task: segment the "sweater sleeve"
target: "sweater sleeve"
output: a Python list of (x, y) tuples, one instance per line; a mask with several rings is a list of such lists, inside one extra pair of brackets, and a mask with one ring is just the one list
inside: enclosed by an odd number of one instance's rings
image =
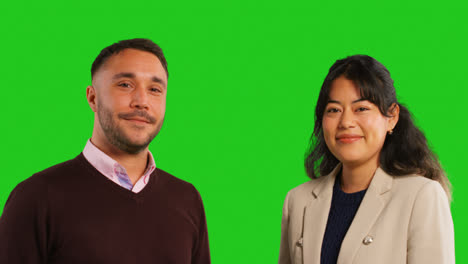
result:
[(423, 263), (428, 264), (432, 263), (436, 264), (450, 264), (455, 263), (454, 246), (454, 235), (453, 224), (448, 201), (445, 193), (439, 183), (434, 181), (430, 181), (423, 186), (419, 191), (415, 200), (409, 226), (408, 235), (407, 264), (414, 264)]
[(0, 263), (17, 264), (33, 264), (46, 263), (47, 250), (46, 223), (47, 218), (46, 214), (47, 210), (45, 201), (47, 192), (43, 184), (39, 184), (30, 178), (17, 186), (11, 193), (7, 201), (2, 215), (0, 218)]
[(208, 241), (208, 236), (206, 218), (203, 203), (200, 194), (195, 189), (198, 205), (200, 218), (199, 225), (199, 234), (197, 243), (192, 255), (192, 264), (207, 264), (211, 263), (210, 258), (209, 246)]

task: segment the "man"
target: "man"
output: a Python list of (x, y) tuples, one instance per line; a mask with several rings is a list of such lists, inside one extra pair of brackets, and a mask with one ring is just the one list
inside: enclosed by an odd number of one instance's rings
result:
[(75, 158), (37, 173), (17, 186), (8, 199), (0, 220), (0, 264), (42, 263), (86, 264), (99, 263), (210, 263), (205, 214), (200, 196), (192, 185), (176, 178), (156, 167), (148, 146), (159, 131), (164, 120), (168, 76), (166, 60), (159, 46), (147, 39), (132, 39), (118, 42), (102, 50), (92, 65), (92, 86), (87, 87), (87, 100), (95, 115), (93, 132), (82, 153)]

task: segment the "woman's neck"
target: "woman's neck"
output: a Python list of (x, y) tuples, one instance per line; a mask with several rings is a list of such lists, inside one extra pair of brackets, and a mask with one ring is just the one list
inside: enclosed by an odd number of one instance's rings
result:
[(352, 193), (360, 191), (367, 189), (371, 182), (375, 172), (378, 166), (378, 162), (370, 162), (370, 163), (358, 165), (352, 164), (347, 164), (343, 163), (341, 174), (341, 188), (343, 192), (348, 193)]

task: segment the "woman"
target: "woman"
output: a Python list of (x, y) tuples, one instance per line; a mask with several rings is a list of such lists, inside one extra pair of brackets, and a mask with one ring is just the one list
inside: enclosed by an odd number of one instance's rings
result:
[(450, 184), (435, 155), (429, 148), (423, 133), (414, 125), (409, 110), (397, 101), (393, 82), (387, 69), (370, 56), (356, 55), (337, 61), (330, 69), (321, 89), (315, 111), (315, 126), (311, 141), (311, 148), (305, 160), (305, 167), (311, 180), (295, 188), (288, 193), (284, 205), (279, 263), (360, 263), (425, 263), (455, 263), (453, 225), (449, 207), (450, 195)]

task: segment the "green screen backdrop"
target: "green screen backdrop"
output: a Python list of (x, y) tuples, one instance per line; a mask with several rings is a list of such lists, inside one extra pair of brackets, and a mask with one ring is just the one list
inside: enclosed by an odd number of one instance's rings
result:
[(276, 0), (198, 1), (12, 1), (0, 3), (1, 67), (1, 100), (5, 111), (2, 118), (1, 140), (0, 214), (12, 188), (36, 172), (74, 157), (81, 152), (92, 131), (93, 115), (86, 101), (85, 90), (90, 83), (90, 66), (102, 48), (122, 39), (141, 37), (150, 38), (160, 45), (166, 53), (170, 75), (168, 89), (166, 119), (161, 132), (150, 146), (159, 167), (195, 185), (204, 199), (213, 263), (276, 263), (278, 257), (282, 206), (287, 191), (308, 180), (303, 167), (303, 159), (313, 127), (314, 108), (322, 81), (334, 61), (353, 54), (368, 54), (383, 63), (391, 71), (400, 101), (407, 105), (438, 155), (453, 185), (453, 201), (451, 205), (455, 228), (457, 263), (468, 263), (468, 215), (465, 210), (468, 198), (463, 188), (468, 182), (462, 166), (466, 161), (468, 119), (466, 114), (467, 88), (468, 7), (465, 1), (280, 1)]

